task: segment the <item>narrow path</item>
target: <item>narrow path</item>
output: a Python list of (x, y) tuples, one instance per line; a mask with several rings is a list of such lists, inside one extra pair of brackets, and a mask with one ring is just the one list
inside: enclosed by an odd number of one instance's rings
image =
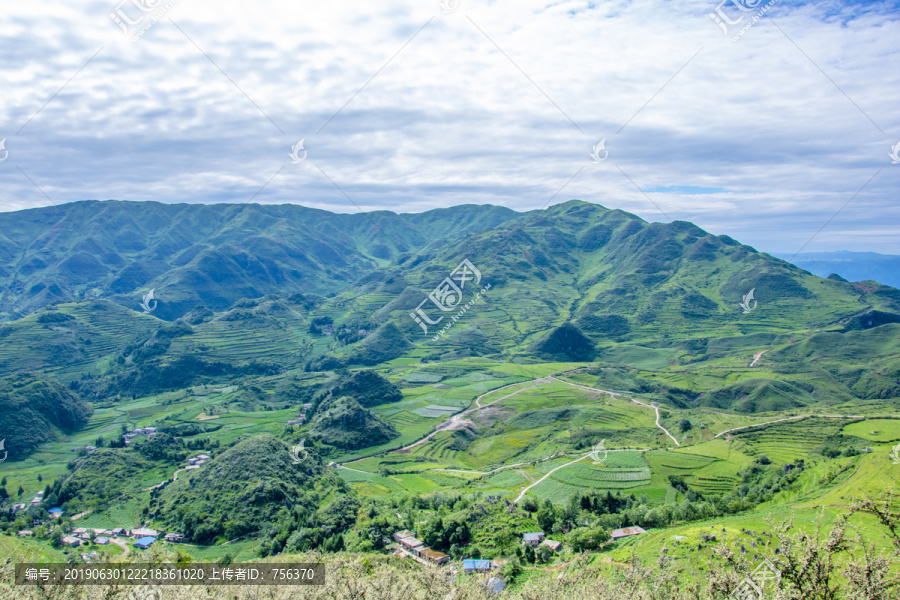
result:
[[(678, 446), (680, 446), (680, 444), (676, 438), (664, 427), (660, 424), (660, 413), (659, 408), (641, 402), (630, 396), (626, 396), (633, 402), (641, 406), (655, 410), (656, 416), (656, 426), (660, 429)], [(613, 397), (625, 395), (606, 390), (603, 390), (569, 382), (551, 376), (549, 379), (574, 387), (580, 388), (586, 390), (607, 394)]]
[(90, 514), (91, 514), (92, 510), (86, 510), (71, 517), (71, 520), (74, 521), (84, 517)]
[(528, 486), (521, 491), (518, 497), (514, 500), (513, 504), (517, 504), (528, 491), (546, 479), (553, 473), (558, 470), (576, 463), (592, 455), (589, 453), (575, 460), (555, 468), (550, 471), (537, 481)]
[(170, 480), (165, 480), (153, 486), (145, 488), (140, 491), (149, 491), (154, 489), (158, 489), (170, 481), (176, 481), (178, 473), (187, 469), (183, 468), (178, 468), (173, 474), (173, 478)]
[(714, 436), (713, 440), (734, 431), (742, 430), (757, 427), (759, 427), (775, 423), (795, 420), (799, 420), (807, 418), (840, 418), (838, 419), (868, 418), (864, 415), (819, 415), (808, 414), (778, 419), (771, 421), (743, 426), (730, 429), (722, 432)]
[(432, 470), (441, 471), (458, 472), (485, 475), (489, 475), (502, 470), (532, 464), (532, 462), (545, 462), (565, 455), (564, 451), (554, 455), (535, 461), (516, 463), (509, 465), (505, 465), (486, 472), (482, 472), (439, 468), (432, 469)]
[(131, 549), (128, 543), (120, 538), (111, 537), (110, 542), (124, 549), (124, 553), (121, 558), (126, 558), (131, 554)]
[(751, 367), (755, 366), (763, 354), (764, 354), (769, 350), (763, 350), (756, 353), (752, 362), (749, 366)]
[[(432, 432), (415, 442), (407, 446), (391, 451), (392, 452), (407, 452), (411, 449), (426, 442), (438, 433), (442, 431), (447, 431), (461, 428), (466, 422), (465, 416), (482, 409), (490, 406), (495, 403), (547, 382), (549, 378), (539, 378), (534, 380), (511, 384), (497, 388), (479, 396), (475, 401), (476, 406), (472, 407), (454, 415), (442, 423), (436, 426)], [(511, 387), (525, 385), (526, 386), (502, 397), (483, 405), (481, 403), (481, 399), (498, 391)]]
[(440, 471), (451, 472), (471, 474), (484, 475), (488, 473), (472, 471), (453, 469), (440, 468), (436, 468), (431, 470)]
[(372, 472), (364, 471), (347, 467), (343, 465), (338, 465), (338, 468), (345, 469), (347, 470), (365, 474), (378, 474)]

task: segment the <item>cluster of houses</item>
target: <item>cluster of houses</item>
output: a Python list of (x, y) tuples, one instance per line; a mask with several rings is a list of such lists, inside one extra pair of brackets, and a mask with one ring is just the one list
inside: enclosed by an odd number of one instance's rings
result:
[(412, 531), (404, 530), (394, 534), (393, 538), (399, 544), (399, 549), (427, 564), (439, 565), (450, 561), (449, 555), (432, 549), (416, 538)]
[[(392, 538), (398, 543), (398, 550), (426, 564), (437, 565), (449, 562), (450, 558), (447, 554), (431, 549), (420, 540), (414, 537), (414, 532), (404, 530), (395, 533)], [(483, 573), (489, 573), (500, 568), (504, 561), (466, 558), (463, 562), (463, 570), (464, 574)], [(553, 552), (559, 551), (562, 546), (561, 542), (546, 538), (543, 531), (522, 533), (522, 545), (534, 547), (542, 546), (548, 548)], [(493, 576), (486, 583), (485, 587), (496, 595), (505, 588), (505, 582), (499, 577)]]
[[(39, 505), (43, 501), (44, 491), (39, 491), (33, 499), (27, 504), (23, 503), (13, 504), (11, 508), (13, 513), (26, 510)], [(60, 508), (52, 508), (48, 511), (52, 518), (58, 518), (64, 510)]]
[(139, 435), (143, 435), (152, 436), (157, 434), (157, 428), (153, 427), (145, 427), (143, 428), (138, 428), (134, 429), (129, 433), (123, 434), (124, 442), (126, 446), (130, 445), (131, 441)]
[(12, 505), (11, 509), (14, 513), (22, 510), (26, 510), (38, 505), (43, 501), (44, 491), (39, 491), (36, 495), (27, 505), (24, 503), (20, 503)]
[[(96, 450), (96, 446), (89, 446), (91, 445), (83, 447), (83, 449), (87, 452), (85, 453), (90, 453)], [(81, 447), (76, 447), (71, 449), (72, 452), (76, 452), (82, 449)]]
[(535, 547), (548, 547), (553, 553), (558, 551), (562, 548), (562, 543), (545, 537), (545, 533), (541, 531), (537, 532), (529, 532), (522, 534), (522, 544), (526, 546)]
[[(78, 547), (93, 538), (93, 543), (99, 545), (108, 545), (112, 538), (130, 538), (135, 540), (132, 545), (136, 548), (141, 549), (149, 548), (161, 535), (159, 531), (147, 528), (137, 528), (130, 530), (124, 528), (104, 529), (76, 528), (68, 535), (62, 538), (63, 545), (70, 547)], [(182, 534), (172, 532), (164, 536), (165, 541), (175, 543), (187, 542), (187, 538)], [(32, 531), (19, 531), (20, 536), (32, 535)]]
[(306, 418), (305, 412), (311, 408), (311, 403), (303, 404), (303, 411), (299, 414), (297, 418), (288, 421), (287, 424), (290, 425), (301, 425), (305, 422)]
[(209, 455), (203, 454), (198, 455), (198, 456), (187, 459), (188, 464), (185, 468), (185, 470), (195, 470), (200, 468), (204, 463), (210, 459)]

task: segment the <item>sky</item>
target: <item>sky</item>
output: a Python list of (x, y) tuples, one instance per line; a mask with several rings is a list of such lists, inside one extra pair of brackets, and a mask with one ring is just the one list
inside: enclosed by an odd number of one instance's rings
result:
[(63, 2), (6, 0), (0, 20), (0, 212), (92, 199), (197, 203), (299, 204), (339, 212), (383, 210), (414, 212), (469, 203), (503, 205), (519, 211), (540, 209), (575, 198), (634, 213), (649, 221), (685, 220), (768, 252), (869, 251), (900, 255), (900, 166), (889, 156), (894, 148), (900, 158), (900, 24), (899, 2), (795, 2), (768, 0), (634, 2), (433, 0), (372, 2), (145, 0)]

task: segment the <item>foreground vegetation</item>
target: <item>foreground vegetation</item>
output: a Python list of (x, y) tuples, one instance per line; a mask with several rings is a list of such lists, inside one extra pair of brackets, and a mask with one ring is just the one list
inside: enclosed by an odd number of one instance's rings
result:
[[(868, 500), (856, 502), (829, 527), (812, 533), (794, 531), (791, 522), (773, 524), (776, 542), (764, 557), (779, 571), (781, 577), (763, 585), (766, 597), (778, 600), (889, 600), (900, 596), (900, 578), (890, 569), (900, 555), (900, 526), (894, 497), (887, 496), (878, 501)], [(551, 570), (536, 573), (505, 591), (503, 596), (512, 600), (547, 598), (598, 600), (719, 600), (731, 597), (758, 564), (732, 548), (722, 547), (702, 567), (672, 558), (665, 550), (650, 564), (634, 557), (628, 565), (596, 560), (591, 554), (580, 554)], [(343, 553), (337, 554), (305, 553), (280, 556), (276, 562), (323, 562), (326, 570), (326, 585), (319, 587), (170, 586), (161, 588), (161, 597), (171, 600), (202, 598), (299, 598), (341, 600), (448, 599), (484, 599), (487, 575), (464, 575), (458, 567), (452, 571), (422, 566), (402, 558), (368, 554)], [(149, 593), (148, 587), (115, 588), (110, 586), (29, 587), (13, 585), (13, 558), (0, 562), (0, 596), (27, 599), (57, 598), (114, 600)], [(858, 514), (878, 519), (878, 531), (891, 541), (891, 549), (879, 552), (870, 538), (850, 525)], [(188, 564), (180, 553), (157, 548), (142, 559), (152, 563)]]

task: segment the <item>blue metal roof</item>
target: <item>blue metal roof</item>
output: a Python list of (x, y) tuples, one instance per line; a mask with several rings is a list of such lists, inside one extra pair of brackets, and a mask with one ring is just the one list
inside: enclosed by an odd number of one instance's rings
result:
[(463, 559), (463, 565), (464, 569), (469, 569), (490, 568), (490, 560), (482, 559)]
[(141, 538), (134, 543), (133, 546), (138, 547), (149, 547), (152, 543), (156, 541), (156, 538), (148, 536)]

